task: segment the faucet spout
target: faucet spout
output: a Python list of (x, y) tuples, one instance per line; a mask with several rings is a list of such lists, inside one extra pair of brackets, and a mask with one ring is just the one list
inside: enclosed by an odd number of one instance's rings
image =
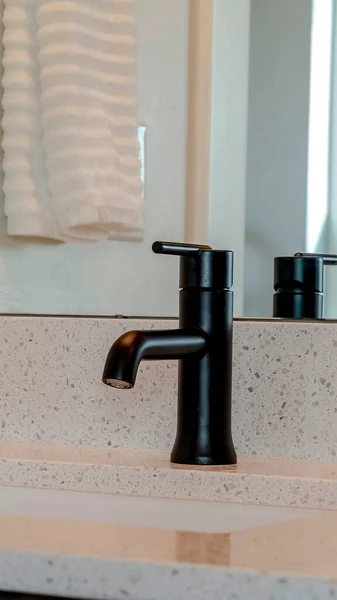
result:
[(102, 379), (105, 384), (115, 388), (130, 389), (134, 387), (140, 362), (144, 359), (153, 360), (181, 359), (187, 356), (201, 358), (207, 353), (207, 333), (196, 327), (175, 330), (153, 331), (131, 331), (124, 334), (112, 345), (106, 360)]

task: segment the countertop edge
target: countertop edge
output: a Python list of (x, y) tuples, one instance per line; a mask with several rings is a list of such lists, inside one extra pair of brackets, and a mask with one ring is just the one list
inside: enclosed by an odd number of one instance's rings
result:
[(192, 598), (196, 594), (209, 600), (228, 599), (239, 593), (241, 597), (248, 597), (252, 600), (284, 600), (286, 593), (288, 598), (306, 598), (306, 600), (327, 600), (337, 593), (337, 582), (327, 580), (258, 572), (220, 567), (212, 567), (200, 565), (147, 563), (105, 560), (92, 557), (66, 556), (57, 556), (50, 554), (0, 551), (0, 590), (81, 598), (123, 600), (128, 597), (134, 600), (154, 599), (159, 600), (178, 600)]

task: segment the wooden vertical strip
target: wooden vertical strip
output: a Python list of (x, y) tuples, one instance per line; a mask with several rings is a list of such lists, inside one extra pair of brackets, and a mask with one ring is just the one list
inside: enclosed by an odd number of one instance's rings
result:
[(189, 95), (188, 118), (187, 165), (186, 211), (185, 228), (185, 240), (191, 242), (207, 243), (209, 230), (209, 187), (210, 165), (211, 123), (212, 99), (213, 25), (213, 0), (190, 0), (190, 28), (189, 51)]

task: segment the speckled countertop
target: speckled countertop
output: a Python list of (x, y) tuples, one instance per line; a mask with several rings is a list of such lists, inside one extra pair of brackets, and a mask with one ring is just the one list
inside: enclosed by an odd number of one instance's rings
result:
[[(160, 452), (27, 444), (0, 444), (0, 483), (9, 487), (0, 489), (0, 590), (81, 598), (147, 600), (235, 600), (327, 600), (337, 596), (337, 511), (316, 509), (337, 507), (337, 463), (273, 460), (242, 457), (234, 467), (194, 467), (171, 465), (167, 453)], [(88, 514), (101, 515), (101, 510), (90, 510), (91, 504), (79, 494), (77, 519), (55, 516), (53, 506), (68, 505), (58, 499), (45, 503), (46, 509), (42, 512), (33, 498), (34, 513), (16, 513), (16, 501), (9, 503), (11, 513), (4, 513), (4, 489), (11, 490), (12, 485), (45, 490), (22, 490), (31, 493), (62, 494), (67, 492), (49, 490), (101, 491), (105, 494), (86, 494), (91, 497), (112, 498), (106, 494), (130, 494), (135, 502), (142, 501), (137, 496), (184, 498), (188, 514), (182, 518), (183, 528), (178, 531), (166, 517), (163, 529), (153, 517), (141, 527), (126, 516), (118, 525), (110, 522), (94, 522)], [(290, 518), (281, 522), (263, 518), (259, 523), (235, 530), (232, 522), (228, 533), (206, 533), (202, 523), (197, 522), (197, 531), (187, 530), (192, 507), (195, 499), (221, 502), (226, 511), (232, 509), (234, 503), (242, 509), (265, 511), (293, 511)], [(277, 509), (276, 505), (294, 507)], [(249, 507), (249, 502), (260, 506)]]
[[(177, 361), (145, 361), (141, 364), (135, 388), (129, 391), (109, 388), (101, 383), (103, 365), (112, 342), (128, 329), (164, 329), (177, 327), (177, 321), (128, 319), (29, 317), (0, 317), (1, 337), (1, 385), (2, 409), (0, 421), (0, 442), (8, 443), (66, 444), (76, 446), (101, 446), (139, 450), (171, 451), (176, 430), (177, 388)], [(337, 389), (336, 368), (337, 346), (337, 323), (235, 321), (234, 326), (233, 371), (233, 439), (239, 455), (278, 459), (337, 461)]]
[(106, 493), (202, 500), (322, 509), (337, 509), (337, 463), (279, 460), (239, 457), (237, 465), (229, 467), (204, 467), (173, 465), (169, 462), (169, 454), (164, 452), (85, 447), (79, 447), (27, 444), (0, 444), (0, 485), (92, 492), (97, 491)]
[(293, 509), (299, 512), (299, 518), (286, 522), (252, 527), (229, 533), (215, 534), (134, 527), (124, 527), (105, 524), (44, 519), (35, 519), (0, 516), (0, 590), (68, 596), (80, 598), (108, 598), (116, 600), (186, 600), (190, 599), (227, 600), (328, 600), (337, 596), (337, 512), (304, 511)]
[(0, 590), (85, 598), (145, 600), (305, 600), (326, 600), (337, 596), (337, 513), (313, 509), (337, 509), (337, 389), (336, 370), (337, 324), (236, 322), (234, 328), (233, 397), (233, 434), (240, 459), (237, 467), (196, 467), (170, 465), (168, 453), (172, 447), (176, 428), (177, 365), (173, 363), (142, 363), (136, 388), (129, 392), (108, 389), (101, 382), (102, 366), (112, 341), (128, 328), (168, 328), (176, 326), (175, 321), (162, 321), (29, 317), (2, 317), (1, 373), (2, 413), (0, 424), (0, 485), (12, 489), (16, 486), (78, 492), (103, 492), (107, 494), (127, 494), (140, 503), (140, 496), (189, 499), (187, 517), (194, 500), (220, 501), (228, 512), (231, 502), (245, 507), (253, 502), (260, 511), (283, 506), (294, 507), (297, 517), (289, 522), (266, 524), (223, 533), (151, 528), (118, 524), (56, 519), (54, 515), (6, 515), (0, 512)]

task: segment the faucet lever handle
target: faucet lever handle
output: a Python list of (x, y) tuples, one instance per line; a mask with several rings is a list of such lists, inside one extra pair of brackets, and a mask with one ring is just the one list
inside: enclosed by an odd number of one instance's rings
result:
[(153, 243), (152, 248), (153, 252), (157, 254), (163, 254), (181, 256), (194, 255), (198, 255), (201, 251), (212, 250), (211, 246), (205, 245), (201, 245), (169, 242), (157, 241)]
[(306, 253), (304, 253), (298, 252), (293, 256), (298, 257), (320, 258), (324, 260), (323, 261), (324, 266), (337, 266), (337, 255), (329, 254)]

